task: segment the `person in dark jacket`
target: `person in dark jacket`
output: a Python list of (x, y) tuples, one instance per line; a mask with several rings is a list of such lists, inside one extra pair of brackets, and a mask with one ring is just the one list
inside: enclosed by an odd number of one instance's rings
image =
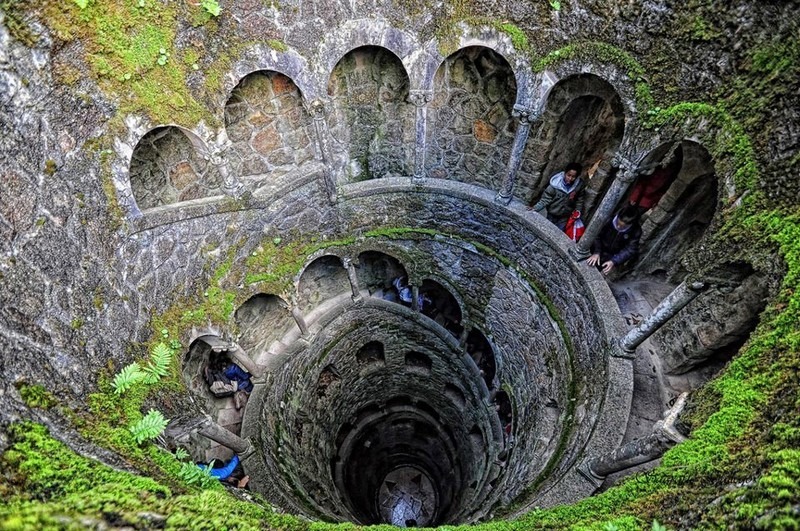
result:
[(638, 222), (638, 210), (636, 206), (629, 205), (620, 210), (617, 214), (602, 230), (591, 246), (592, 254), (586, 261), (591, 266), (597, 266), (606, 275), (610, 273), (614, 267), (618, 266), (637, 257), (639, 249), (639, 242), (642, 232)]
[(582, 211), (584, 202), (584, 184), (580, 176), (582, 169), (581, 165), (573, 162), (567, 165), (564, 171), (554, 174), (550, 179), (549, 184), (538, 202), (529, 208), (544, 216), (563, 231), (568, 220), (573, 211)]

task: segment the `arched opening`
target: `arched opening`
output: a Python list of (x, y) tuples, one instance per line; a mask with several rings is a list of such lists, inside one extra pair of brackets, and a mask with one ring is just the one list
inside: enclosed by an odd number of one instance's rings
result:
[(344, 159), (346, 181), (352, 182), (393, 175), (410, 175), (409, 162), (413, 160), (415, 111), (413, 106), (407, 102), (409, 90), (408, 76), (400, 59), (387, 49), (374, 46), (363, 46), (350, 51), (335, 66), (328, 81), (328, 95), (333, 99), (333, 110), (328, 121), (335, 151)]
[(295, 323), (289, 311), (286, 302), (274, 295), (260, 293), (253, 296), (243, 303), (236, 311), (234, 315), (235, 322), (239, 329), (240, 334), (238, 342), (246, 352), (258, 353), (268, 350), (271, 344), (281, 338)]
[(485, 383), (490, 392), (495, 391), (498, 387), (498, 383), (496, 379), (496, 362), (494, 352), (491, 345), (483, 333), (474, 327), (467, 335), (466, 350), (467, 354), (471, 357), (478, 367)]
[[(673, 278), (682, 278), (685, 274), (680, 265), (682, 256), (702, 238), (716, 211), (718, 186), (712, 158), (706, 149), (699, 144), (687, 140), (674, 144), (664, 144), (649, 154), (642, 165), (659, 164), (651, 176), (642, 178), (634, 183), (626, 199), (629, 203), (632, 197), (641, 207), (642, 237), (640, 259), (633, 266), (633, 273), (638, 276), (667, 272)], [(666, 181), (662, 187), (655, 186), (658, 182), (652, 183), (653, 176), (661, 180), (663, 174)]]
[(447, 178), (479, 185), (494, 190), (498, 189), (510, 154), (516, 129), (516, 122), (511, 115), (517, 92), (516, 78), (510, 64), (498, 53), (487, 47), (474, 46), (461, 49), (448, 57), (439, 67), (434, 77), (434, 98), (428, 108), (428, 121), (431, 125), (428, 130), (426, 162), (427, 175), (436, 178)]
[(233, 90), (225, 106), (224, 115), (226, 131), (232, 144), (226, 156), (232, 163), (238, 177), (260, 184), (269, 179), (271, 185), (282, 176), (314, 159), (314, 139), (309, 117), (303, 106), (302, 96), (297, 86), (289, 77), (275, 71), (258, 71), (245, 76)]
[(356, 358), (360, 366), (361, 365), (383, 365), (385, 362), (385, 358), (384, 345), (378, 341), (372, 341), (367, 343), (358, 350), (356, 354)]
[(329, 396), (334, 391), (335, 391), (341, 380), (341, 378), (335, 367), (329, 365), (320, 372), (317, 383), (317, 397), (321, 399)]
[(460, 306), (456, 298), (441, 284), (433, 280), (425, 279), (419, 289), (420, 297), (423, 302), (421, 309), (423, 313), (448, 330), (454, 336), (459, 337), (464, 328), (461, 324), (462, 318), (462, 314)]
[[(244, 408), (253, 387), (249, 374), (232, 360), (228, 352), (232, 347), (231, 343), (213, 335), (204, 335), (193, 341), (183, 359), (182, 368), (183, 379), (189, 391), (201, 401), (202, 407), (219, 425), (237, 435), (240, 435)], [(232, 451), (203, 437), (193, 435), (192, 440), (188, 447), (192, 449), (195, 459), (207, 462), (215, 459), (226, 461), (232, 457)]]
[(358, 255), (357, 277), (359, 282), (360, 289), (366, 289), (370, 295), (380, 298), (394, 290), (393, 281), (399, 278), (407, 277), (407, 272), (399, 260), (387, 254), (377, 251), (365, 251)]
[(405, 365), (425, 374), (430, 373), (432, 366), (432, 362), (429, 356), (416, 351), (410, 351), (405, 354)]
[[(551, 177), (561, 171), (571, 162), (578, 162), (584, 169), (582, 176), (585, 186), (584, 220), (588, 219), (598, 201), (610, 183), (610, 162), (623, 137), (625, 117), (621, 98), (609, 83), (594, 74), (579, 74), (562, 79), (552, 88), (547, 100), (541, 130), (530, 133), (538, 138), (538, 142), (529, 142), (525, 154), (525, 161), (519, 176), (519, 189), (523, 200), (529, 200), (540, 196), (549, 183)], [(534, 192), (525, 197), (526, 186), (532, 186)], [(548, 146), (544, 152), (536, 153), (542, 144)]]
[(308, 312), (323, 302), (343, 293), (350, 293), (351, 289), (347, 273), (339, 257), (330, 255), (325, 255), (316, 259), (305, 268), (298, 282), (297, 305), (304, 312)]
[(155, 128), (142, 137), (133, 152), (129, 174), (132, 192), (140, 209), (145, 210), (159, 206), (211, 196), (219, 195), (221, 182), (216, 168), (206, 162), (183, 130), (173, 126)]

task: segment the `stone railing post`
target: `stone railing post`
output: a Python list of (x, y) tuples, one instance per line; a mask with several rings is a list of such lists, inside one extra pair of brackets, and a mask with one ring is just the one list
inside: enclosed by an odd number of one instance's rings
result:
[(578, 261), (588, 258), (591, 254), (591, 245), (598, 236), (602, 229), (611, 219), (621, 199), (630, 185), (635, 179), (635, 174), (632, 168), (632, 163), (625, 157), (618, 154), (612, 164), (619, 168), (620, 175), (615, 178), (610, 188), (606, 193), (588, 225), (584, 234), (576, 246), (570, 249), (573, 258)]
[(633, 353), (637, 347), (680, 311), (684, 307), (701, 293), (705, 286), (703, 282), (694, 282), (689, 285), (683, 282), (666, 297), (652, 311), (637, 327), (629, 331), (619, 342), (621, 348), (628, 353)]
[(656, 423), (650, 435), (634, 440), (620, 447), (605, 455), (590, 459), (579, 465), (578, 471), (598, 487), (602, 484), (603, 480), (609, 475), (659, 458), (670, 448), (686, 439), (674, 426), (685, 404), (688, 393), (683, 393), (678, 398), (663, 420)]
[(212, 165), (216, 168), (223, 180), (222, 190), (227, 195), (234, 198), (239, 199), (245, 194), (246, 190), (243, 185), (233, 174), (230, 168), (230, 162), (225, 153), (230, 146), (230, 141), (216, 149), (210, 149), (203, 154), (204, 158)]
[(513, 196), (513, 192), (517, 174), (520, 166), (532, 123), (536, 121), (540, 118), (541, 114), (536, 111), (517, 104), (515, 104), (512, 111), (512, 116), (518, 119), (519, 124), (515, 136), (504, 179), (502, 183), (499, 191), (495, 198), (495, 202), (506, 205), (509, 204)]
[(425, 155), (427, 147), (427, 105), (433, 98), (433, 92), (429, 90), (412, 89), (409, 92), (408, 100), (416, 107), (415, 128), (415, 149), (414, 168), (412, 177), (412, 181), (416, 183), (422, 183), (426, 177), (425, 166)]
[(293, 317), (297, 325), (301, 332), (301, 336), (304, 338), (307, 338), (309, 334), (309, 330), (308, 325), (300, 309), (293, 305), (290, 310)]
[(262, 376), (265, 371), (265, 367), (257, 364), (238, 343), (233, 343), (230, 350), (228, 351), (233, 361), (240, 365), (255, 378)]
[(230, 431), (224, 428), (212, 420), (210, 416), (207, 416), (198, 429), (198, 433), (220, 444), (229, 448), (240, 455), (240, 459), (244, 456), (248, 455), (254, 451), (251, 442), (236, 435)]
[(342, 262), (347, 272), (352, 294), (351, 298), (355, 302), (362, 300), (356, 269), (351, 258), (348, 257), (342, 258)]
[(335, 176), (332, 164), (332, 159), (329, 142), (329, 133), (325, 119), (325, 107), (323, 101), (319, 99), (315, 99), (310, 104), (309, 108), (313, 118), (314, 130), (318, 148), (321, 160), (324, 166), (323, 173), (324, 185), (330, 204), (334, 205), (337, 201), (337, 192)]

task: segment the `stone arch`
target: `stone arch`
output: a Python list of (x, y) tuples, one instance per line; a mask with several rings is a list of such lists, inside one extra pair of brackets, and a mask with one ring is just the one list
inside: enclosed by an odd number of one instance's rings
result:
[(292, 79), (282, 73), (267, 70), (253, 72), (243, 77), (231, 92), (224, 109), (224, 120), (227, 136), (232, 143), (226, 154), (237, 175), (245, 182), (251, 182), (256, 185), (272, 183), (315, 159), (314, 136), (310, 118), (303, 104), (303, 97), (299, 89)]
[[(702, 145), (694, 141), (684, 140), (680, 142), (662, 144), (651, 151), (642, 161), (642, 167), (670, 158), (675, 162), (670, 167), (663, 170), (671, 172), (654, 204), (642, 214), (642, 236), (639, 259), (632, 265), (634, 274), (651, 275), (662, 273), (683, 276), (678, 270), (683, 254), (701, 239), (713, 219), (717, 206), (718, 186), (712, 157)], [(626, 194), (623, 204), (627, 204), (632, 197), (640, 197), (648, 184), (647, 177), (639, 177)], [(659, 167), (652, 177), (656, 178), (663, 172)]]
[(525, 151), (526, 163), (520, 173), (520, 190), (523, 196), (528, 186), (528, 200), (539, 196), (547, 186), (552, 175), (561, 171), (570, 162), (576, 161), (584, 166), (582, 177), (586, 180), (586, 204), (584, 208), (587, 213), (609, 186), (611, 178), (611, 161), (623, 139), (625, 128), (625, 107), (621, 97), (612, 84), (597, 75), (582, 73), (568, 76), (560, 80), (548, 91), (541, 124), (535, 135), (538, 141), (529, 143)]
[(350, 293), (351, 289), (346, 270), (343, 265), (340, 257), (329, 254), (325, 254), (316, 258), (303, 269), (297, 284), (297, 296), (296, 300), (298, 308), (305, 313), (307, 313), (325, 301), (343, 293)]
[(331, 72), (328, 82), (328, 94), (333, 101), (328, 123), (330, 129), (332, 144), (344, 165), (341, 178), (347, 183), (392, 175), (410, 175), (410, 162), (413, 158), (415, 111), (413, 105), (408, 103), (409, 79), (404, 66), (400, 59), (388, 49), (376, 46), (363, 46), (352, 50), (342, 57)]
[(393, 289), (392, 282), (395, 278), (408, 276), (408, 272), (401, 262), (396, 257), (381, 251), (367, 250), (362, 252), (358, 255), (357, 266), (357, 277), (359, 281), (359, 285), (361, 289), (367, 289), (368, 294), (381, 297), (385, 294)]
[(517, 92), (517, 84), (513, 69), (506, 59), (490, 48), (479, 46), (470, 46), (459, 50), (445, 59), (437, 71), (434, 80), (434, 97), (428, 108), (429, 123), (427, 143), (426, 168), (429, 177), (446, 178), (474, 184), (493, 190), (498, 189), (510, 154), (516, 129), (516, 122), (511, 115)]
[(272, 71), (280, 73), (290, 78), (296, 85), (306, 101), (320, 97), (324, 92), (324, 85), (317, 82), (306, 58), (290, 47), (283, 51), (278, 51), (266, 44), (256, 43), (252, 47), (245, 49), (241, 56), (224, 80), (223, 88), (228, 94), (248, 75), (258, 71)]
[(463, 319), (462, 306), (452, 292), (442, 284), (433, 279), (424, 279), (419, 288), (420, 296), (424, 298), (424, 302), (421, 309), (423, 313), (437, 322), (457, 338), (463, 330), (462, 319)]
[(221, 181), (217, 170), (204, 159), (205, 144), (190, 131), (176, 126), (168, 125), (154, 128), (147, 132), (139, 141), (133, 151), (129, 169), (129, 176), (132, 192), (139, 208), (145, 210), (160, 206), (221, 194)]
[(278, 341), (295, 323), (288, 308), (288, 304), (281, 298), (273, 294), (257, 293), (249, 298), (237, 308), (234, 314), (234, 319), (239, 331), (239, 337), (238, 342), (246, 352), (254, 353), (267, 351), (273, 342)]

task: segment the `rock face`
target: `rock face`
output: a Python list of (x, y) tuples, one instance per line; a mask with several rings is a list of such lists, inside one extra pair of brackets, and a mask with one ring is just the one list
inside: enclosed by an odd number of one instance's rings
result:
[[(193, 6), (160, 5), (131, 14), (127, 24), (109, 5), (89, 7), (92, 21), (109, 16), (140, 55), (120, 54), (77, 8), (18, 7), (0, 15), (0, 257), (0, 424), (34, 417), (17, 390), (23, 383), (42, 384), (66, 404), (81, 407), (103, 371), (112, 374), (142, 352), (160, 318), (189, 323), (175, 326), (185, 354), (184, 379), (202, 409), (221, 411), (195, 379), (207, 360), (190, 349), (203, 334), (237, 339), (268, 373), (257, 385), (245, 411), (225, 425), (251, 439), (257, 451), (245, 464), (254, 473), (254, 486), (277, 503), (314, 517), (377, 523), (390, 514), (373, 500), (399, 500), (412, 491), (437, 494), (421, 521), (431, 523), (477, 521), (522, 494), (521, 504), (555, 505), (594, 491), (575, 471), (581, 460), (614, 448), (622, 438), (632, 395), (631, 362), (615, 350), (622, 332), (619, 313), (602, 277), (568, 255), (572, 245), (561, 233), (522, 205), (537, 200), (552, 174), (574, 159), (589, 169), (585, 221), (605, 224), (594, 212), (616, 179), (661, 160), (677, 144), (684, 156), (674, 180), (645, 218), (641, 257), (625, 274), (683, 279), (716, 233), (744, 195), (762, 190), (769, 206), (791, 207), (799, 195), (797, 171), (799, 95), (794, 67), (773, 58), (796, 56), (794, 5), (739, 1), (724, 11), (669, 2), (583, 2), (552, 9), (547, 2), (441, 3), (423, 10), (410, 3), (274, 2), (226, 2), (218, 19)], [(744, 281), (708, 290), (654, 337), (667, 371), (685, 372), (748, 336), (776, 278), (755, 270)], [(399, 277), (408, 277), (412, 307), (383, 299)], [(407, 484), (418, 470), (427, 487), (404, 485), (401, 497), (387, 482), (393, 466)], [(741, 245), (712, 258), (739, 261)], [(764, 168), (759, 182), (741, 175), (752, 166)], [(492, 201), (501, 190), (513, 200), (508, 207)]]

